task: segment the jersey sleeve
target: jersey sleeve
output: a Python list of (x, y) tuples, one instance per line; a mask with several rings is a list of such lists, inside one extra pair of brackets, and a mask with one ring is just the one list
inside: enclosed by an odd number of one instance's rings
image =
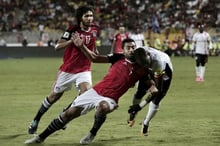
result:
[(66, 40), (70, 40), (72, 32), (73, 32), (78, 28), (75, 26), (71, 26), (67, 29), (66, 29), (61, 38), (62, 39)]
[(107, 55), (108, 58), (110, 63), (113, 64), (119, 60), (125, 57), (124, 56), (123, 54), (119, 54), (113, 53), (115, 54), (111, 54)]

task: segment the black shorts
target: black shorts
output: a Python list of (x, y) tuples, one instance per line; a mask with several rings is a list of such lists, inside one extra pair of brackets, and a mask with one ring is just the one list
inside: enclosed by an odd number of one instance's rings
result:
[[(157, 85), (157, 87), (159, 91), (157, 95), (154, 99), (153, 101), (155, 104), (159, 104), (159, 102), (163, 99), (167, 92), (170, 86), (172, 78), (172, 71), (168, 64), (167, 64), (165, 69), (164, 72), (165, 70), (165, 75), (161, 76)], [(148, 90), (150, 87), (152, 85), (146, 82), (143, 81), (145, 80), (140, 80), (138, 84), (138, 86), (137, 93), (138, 91), (140, 95), (142, 92), (142, 96), (144, 92), (145, 94), (147, 89)]]
[(208, 60), (208, 55), (206, 54), (196, 54), (195, 58), (197, 66), (199, 66), (201, 64), (203, 67), (205, 64), (206, 62), (207, 64)]

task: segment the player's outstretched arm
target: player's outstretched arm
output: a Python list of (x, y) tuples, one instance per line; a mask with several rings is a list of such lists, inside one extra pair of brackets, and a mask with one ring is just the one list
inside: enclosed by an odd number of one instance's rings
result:
[(74, 42), (71, 41), (73, 40), (69, 40), (67, 41), (63, 39), (60, 39), (55, 46), (54, 50), (55, 48), (55, 52), (56, 51), (62, 50), (63, 49), (68, 45)]

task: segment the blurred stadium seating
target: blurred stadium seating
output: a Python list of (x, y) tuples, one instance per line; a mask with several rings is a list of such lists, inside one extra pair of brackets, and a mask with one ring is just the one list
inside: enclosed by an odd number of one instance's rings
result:
[[(163, 39), (174, 34), (179, 33), (186, 35), (185, 32), (186, 28), (190, 26), (193, 28), (199, 22), (204, 22), (214, 36), (219, 33), (220, 19), (220, 4), (219, 0), (184, 0), (186, 1), (178, 0), (95, 0), (75, 0), (71, 1), (65, 0), (21, 0), (17, 1), (11, 0), (0, 0), (0, 39), (5, 40), (7, 44), (20, 43), (26, 38), (29, 43), (33, 43), (37, 44), (41, 39), (45, 45), (50, 40), (56, 41), (68, 25), (74, 22), (75, 18), (74, 17), (75, 10), (81, 5), (92, 5), (94, 8), (96, 16), (95, 20), (97, 24), (99, 24), (101, 30), (99, 38), (104, 45), (110, 45), (113, 36), (119, 23), (120, 22), (124, 23), (128, 31), (131, 31), (138, 27), (141, 28), (146, 37), (152, 37), (150, 33), (154, 34), (158, 34), (159, 37)], [(40, 37), (40, 30), (39, 26), (43, 26), (44, 35)]]

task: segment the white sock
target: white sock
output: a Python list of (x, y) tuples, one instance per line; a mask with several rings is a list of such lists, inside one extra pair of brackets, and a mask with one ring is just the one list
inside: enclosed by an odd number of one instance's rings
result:
[(201, 70), (200, 66), (196, 67), (198, 66), (195, 67), (196, 73), (196, 77), (200, 77), (200, 76), (201, 72), (200, 74)]
[(143, 125), (149, 125), (149, 124), (151, 120), (155, 115), (159, 109), (159, 105), (156, 105), (152, 102), (151, 103), (150, 101), (149, 106), (148, 112), (143, 123), (145, 124)]
[(205, 69), (205, 66), (201, 66), (200, 69), (200, 78), (204, 79), (205, 71), (206, 67)]

